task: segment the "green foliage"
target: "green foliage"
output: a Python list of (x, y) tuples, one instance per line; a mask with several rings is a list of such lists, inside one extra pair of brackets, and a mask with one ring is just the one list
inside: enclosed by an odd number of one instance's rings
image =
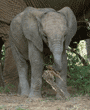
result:
[(88, 19), (86, 19), (84, 20), (88, 22)]
[(5, 106), (4, 105), (0, 105), (0, 109), (3, 109), (4, 110)]
[[(85, 93), (89, 93), (90, 95), (90, 70), (89, 72), (90, 65), (88, 66), (76, 66), (75, 64), (75, 68), (74, 66), (73, 71), (71, 67), (71, 71), (67, 73), (70, 75), (70, 79), (69, 77), (67, 81), (68, 81), (68, 83), (69, 86), (73, 86), (73, 87), (77, 88), (78, 91), (83, 94)], [(70, 68), (69, 69), (70, 71)]]
[(51, 54), (52, 55), (48, 55), (44, 57), (44, 62), (45, 62), (44, 66), (51, 65), (53, 64), (53, 55)]
[[(69, 76), (68, 80), (67, 78), (68, 86), (71, 86), (77, 89), (79, 93), (86, 94), (87, 92), (90, 96), (90, 65), (86, 66), (83, 66), (81, 61), (80, 60), (77, 55), (72, 52), (67, 52), (68, 60), (68, 78)], [(75, 50), (78, 52), (80, 51), (81, 53), (81, 51), (84, 47), (82, 45), (81, 50), (79, 49)], [(85, 55), (84, 56), (83, 54), (84, 58), (86, 58)]]
[(0, 93), (4, 92), (3, 91), (3, 87), (0, 87)]
[(88, 19), (85, 19), (85, 21), (89, 23), (89, 27), (88, 25), (87, 29), (90, 30), (90, 24)]
[(1, 60), (5, 60), (5, 45), (3, 45), (2, 48), (2, 54), (3, 56)]

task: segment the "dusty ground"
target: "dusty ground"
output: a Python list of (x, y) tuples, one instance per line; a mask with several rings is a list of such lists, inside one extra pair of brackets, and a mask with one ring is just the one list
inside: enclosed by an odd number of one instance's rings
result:
[[(31, 102), (29, 98), (26, 97), (13, 94), (0, 94), (0, 109), (3, 110), (90, 110), (90, 97), (88, 95), (75, 97), (71, 97), (71, 98), (65, 101), (66, 100), (57, 100), (55, 99), (55, 95), (56, 93), (51, 89), (46, 90), (46, 89), (42, 91), (43, 97), (43, 98), (38, 101), (35, 101)], [(72, 92), (70, 89), (69, 92), (71, 91)]]

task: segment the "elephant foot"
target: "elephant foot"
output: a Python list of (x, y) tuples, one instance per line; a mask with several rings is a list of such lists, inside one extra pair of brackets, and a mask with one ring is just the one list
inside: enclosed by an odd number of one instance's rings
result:
[(42, 96), (39, 94), (34, 93), (36, 94), (33, 93), (33, 95), (31, 92), (29, 96), (31, 102), (32, 101), (38, 101), (42, 100)]
[(30, 98), (42, 98), (41, 93), (37, 92), (31, 92), (29, 95)]
[(30, 91), (29, 86), (30, 85), (25, 86), (24, 88), (19, 86), (21, 85), (19, 83), (18, 88), (18, 94), (22, 96), (29, 96)]
[(61, 99), (59, 100), (65, 99), (69, 99), (70, 97), (70, 95), (67, 90), (65, 93), (64, 91), (64, 97), (57, 93), (56, 98), (57, 99)]
[(28, 94), (21, 93), (21, 97), (22, 96), (28, 97), (30, 95)]
[(40, 99), (40, 97), (36, 98), (38, 97), (32, 97), (28, 100), (31, 102), (37, 101), (41, 101), (42, 100), (42, 96)]
[(22, 91), (21, 94), (21, 96), (27, 96), (28, 98), (29, 94), (29, 91)]

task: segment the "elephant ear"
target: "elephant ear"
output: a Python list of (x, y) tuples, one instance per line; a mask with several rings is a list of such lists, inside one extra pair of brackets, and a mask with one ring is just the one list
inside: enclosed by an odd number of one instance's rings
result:
[(25, 37), (29, 40), (33, 42), (33, 43), (36, 47), (36, 48), (42, 52), (43, 50), (43, 43), (39, 30), (39, 25), (40, 27), (38, 19), (31, 13), (29, 12), (31, 11), (26, 11), (24, 14), (23, 18), (22, 19), (22, 29)]
[(71, 41), (71, 40), (75, 34), (77, 30), (77, 21), (75, 16), (72, 10), (68, 7), (64, 7), (64, 8), (58, 11), (58, 12), (62, 14), (66, 17), (67, 20), (67, 24), (68, 28), (66, 36), (65, 45), (66, 49), (67, 49)]

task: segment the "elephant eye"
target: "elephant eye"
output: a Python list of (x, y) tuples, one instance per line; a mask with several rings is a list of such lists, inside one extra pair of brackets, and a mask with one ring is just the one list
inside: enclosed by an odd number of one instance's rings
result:
[(43, 32), (43, 35), (45, 39), (47, 39), (47, 35)]
[(66, 40), (66, 33), (64, 36), (64, 40)]
[(46, 44), (48, 44), (48, 40), (46, 34), (44, 32), (42, 38)]
[(44, 36), (47, 40), (47, 36), (45, 35)]
[(43, 36), (46, 37), (48, 36), (46, 34), (43, 30)]

